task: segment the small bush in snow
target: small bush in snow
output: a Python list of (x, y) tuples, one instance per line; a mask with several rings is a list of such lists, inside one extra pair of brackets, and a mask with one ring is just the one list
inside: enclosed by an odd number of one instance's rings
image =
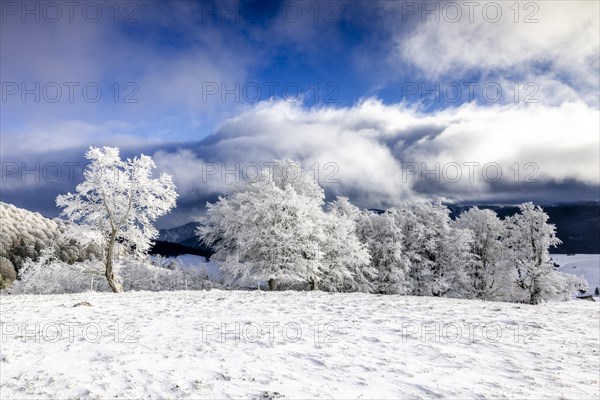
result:
[(55, 256), (53, 249), (48, 248), (43, 250), (36, 261), (27, 258), (19, 272), (19, 280), (15, 281), (8, 293), (17, 294), (43, 294), (76, 293), (89, 290), (92, 279), (99, 280), (102, 276), (101, 264), (96, 261), (87, 261), (70, 265), (59, 259)]
[[(112, 291), (104, 277), (104, 266), (101, 260), (93, 260), (70, 265), (56, 258), (50, 249), (43, 252), (37, 261), (27, 260), (20, 273), (20, 278), (8, 292), (12, 294), (46, 294), (77, 293), (91, 291), (107, 292)], [(182, 271), (178, 265), (171, 262), (168, 267), (157, 265), (155, 261), (145, 258), (126, 257), (116, 262), (115, 267), (121, 277), (124, 290), (152, 291), (198, 289), (211, 288), (214, 284), (208, 281), (205, 271), (201, 268), (193, 271)]]

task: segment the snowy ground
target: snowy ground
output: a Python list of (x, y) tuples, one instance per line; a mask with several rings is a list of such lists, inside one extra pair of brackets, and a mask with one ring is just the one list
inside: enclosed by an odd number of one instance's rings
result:
[[(25, 295), (0, 297), (2, 332), (0, 367), (0, 398), (281, 398), (493, 398), (599, 398), (599, 341), (600, 303), (577, 300), (535, 306), (435, 298), (294, 292), (209, 291), (191, 292), (133, 292), (117, 295), (106, 293), (37, 296)], [(91, 306), (72, 306), (86, 300)]]
[(589, 284), (587, 294), (593, 294), (596, 287), (600, 287), (600, 254), (578, 254), (570, 256), (563, 254), (551, 254), (552, 258), (556, 263), (560, 265), (560, 271), (576, 275), (585, 278)]

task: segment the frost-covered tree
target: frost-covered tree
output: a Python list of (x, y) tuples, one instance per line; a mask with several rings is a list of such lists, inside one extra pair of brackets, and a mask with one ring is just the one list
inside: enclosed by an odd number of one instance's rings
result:
[(269, 170), (262, 171), (261, 175), (251, 180), (235, 185), (227, 196), (219, 198), (215, 204), (207, 203), (207, 223), (198, 230), (199, 236), (216, 251), (212, 258), (221, 261), (223, 271), (233, 281), (246, 283), (267, 280), (271, 289), (275, 289), (276, 281), (293, 281), (315, 282), (324, 269), (319, 260), (319, 246), (323, 240), (323, 212), (321, 207), (324, 200), (324, 192), (313, 179), (303, 172), (299, 163), (289, 160), (276, 160)]
[(84, 170), (84, 181), (76, 187), (76, 192), (57, 196), (57, 206), (64, 208), (62, 214), (72, 221), (82, 225), (91, 231), (97, 232), (100, 236), (105, 258), (105, 275), (113, 292), (122, 292), (122, 286), (113, 268), (113, 264), (115, 244), (119, 241), (135, 254), (146, 253), (151, 244), (151, 240), (157, 237), (158, 233), (152, 222), (175, 207), (177, 195), (171, 176), (162, 172), (158, 179), (151, 177), (156, 166), (151, 157), (144, 155), (130, 159), (122, 160), (118, 148), (105, 147), (101, 148), (90, 147), (85, 156), (90, 162)]
[(557, 279), (549, 253), (549, 247), (558, 245), (562, 242), (556, 236), (555, 226), (548, 223), (549, 217), (540, 207), (529, 202), (519, 205), (520, 212), (506, 219), (507, 242), (511, 252), (511, 257), (510, 261), (516, 272), (516, 284), (522, 301), (526, 301), (530, 304), (537, 304), (560, 288), (558, 287), (564, 284), (564, 280)]
[(375, 270), (374, 291), (384, 294), (409, 294), (411, 290), (410, 275), (411, 264), (409, 257), (405, 254), (402, 231), (394, 215), (394, 209), (380, 214), (369, 211), (360, 212), (357, 216), (357, 232), (360, 239), (367, 245), (371, 258), (371, 266)]
[(506, 247), (504, 241), (506, 234), (503, 221), (499, 219), (495, 211), (474, 207), (464, 212), (455, 221), (454, 226), (463, 229), (467, 229), (473, 234), (470, 249), (474, 257), (470, 271), (470, 278), (475, 297), (490, 300), (497, 300), (505, 297), (505, 291), (510, 289), (510, 272), (504, 259), (507, 255)]
[(442, 243), (442, 249), (439, 265), (441, 272), (441, 279), (447, 286), (448, 290), (444, 294), (449, 297), (460, 298), (474, 298), (475, 296), (471, 281), (472, 271), (474, 267), (474, 258), (470, 251), (470, 244), (472, 240), (472, 235), (469, 230), (452, 227), (450, 228), (449, 234)]
[(361, 213), (359, 209), (350, 203), (346, 197), (339, 197), (329, 204), (329, 211), (324, 219), (324, 239), (320, 245), (321, 263), (324, 269), (321, 274), (324, 288), (331, 291), (349, 291), (372, 292), (375, 288), (374, 281), (377, 275), (377, 270), (371, 265), (371, 257), (367, 244), (359, 239), (357, 235), (357, 218)]
[(220, 198), (216, 203), (207, 205), (207, 223), (198, 230), (199, 236), (217, 252), (212, 257), (221, 262), (223, 271), (232, 281), (245, 284), (268, 281), (270, 289), (275, 289), (275, 283), (291, 283), (308, 282), (313, 290), (319, 288), (332, 291), (371, 291), (369, 257), (367, 248), (357, 239), (355, 221), (336, 209), (326, 214), (323, 209), (324, 191), (310, 175), (303, 171), (299, 163), (289, 160), (276, 160), (268, 171), (264, 171), (260, 177), (234, 186), (230, 194)]
[(413, 294), (423, 295), (463, 297), (471, 297), (471, 293), (468, 276), (472, 258), (469, 251), (469, 244), (472, 239), (468, 231), (452, 227), (448, 208), (440, 204), (426, 203), (413, 203), (403, 205), (391, 211), (401, 229), (405, 253), (410, 261), (410, 276)]

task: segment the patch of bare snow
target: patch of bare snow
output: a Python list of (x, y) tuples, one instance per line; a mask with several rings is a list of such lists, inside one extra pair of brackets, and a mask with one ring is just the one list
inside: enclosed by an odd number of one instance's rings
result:
[[(165, 292), (94, 293), (67, 295), (20, 295), (0, 297), (2, 331), (0, 369), (0, 398), (355, 398), (549, 398), (596, 399), (599, 395), (599, 340), (600, 304), (586, 301), (553, 302), (536, 306), (438, 298), (309, 292), (211, 291)], [(72, 307), (86, 300), (91, 306)]]

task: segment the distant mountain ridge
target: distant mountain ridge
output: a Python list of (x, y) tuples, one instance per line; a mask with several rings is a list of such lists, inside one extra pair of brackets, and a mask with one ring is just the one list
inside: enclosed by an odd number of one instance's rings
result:
[(156, 254), (160, 254), (164, 256), (174, 256), (182, 254), (189, 254), (200, 255), (209, 258), (213, 253), (212, 249), (204, 244), (196, 234), (197, 229), (202, 225), (198, 222), (191, 222), (184, 225), (177, 227), (159, 230), (159, 235), (152, 249), (151, 253)]
[(159, 241), (169, 242), (174, 243), (180, 243), (184, 241), (188, 240), (192, 238), (196, 239), (196, 231), (201, 224), (198, 222), (190, 222), (186, 224), (178, 227), (163, 229), (159, 230), (159, 235), (157, 239)]

